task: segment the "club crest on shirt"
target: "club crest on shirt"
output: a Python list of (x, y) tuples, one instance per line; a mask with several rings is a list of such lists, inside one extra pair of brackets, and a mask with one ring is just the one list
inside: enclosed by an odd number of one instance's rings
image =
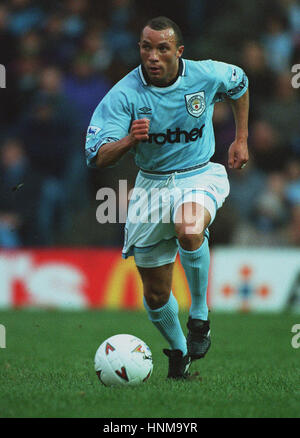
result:
[(195, 93), (185, 95), (185, 98), (187, 110), (189, 114), (193, 116), (198, 118), (202, 115), (206, 108), (205, 99), (205, 93), (204, 91), (200, 91)]

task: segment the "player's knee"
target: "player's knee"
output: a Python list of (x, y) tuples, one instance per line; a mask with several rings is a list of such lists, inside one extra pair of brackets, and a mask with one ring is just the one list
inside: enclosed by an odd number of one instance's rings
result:
[(194, 233), (189, 230), (185, 229), (183, 229), (178, 232), (177, 236), (180, 246), (184, 249), (188, 251), (193, 251), (197, 249), (202, 245), (204, 238), (204, 232), (199, 232), (201, 233), (194, 232)]
[(144, 285), (144, 295), (147, 305), (152, 309), (156, 309), (160, 308), (166, 304), (168, 302), (170, 294), (170, 290), (162, 285), (158, 286), (159, 285), (147, 284), (149, 285)]

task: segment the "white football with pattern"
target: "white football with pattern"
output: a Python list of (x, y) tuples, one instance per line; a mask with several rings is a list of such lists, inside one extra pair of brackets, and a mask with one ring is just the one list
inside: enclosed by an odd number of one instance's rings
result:
[(106, 339), (99, 347), (96, 352), (94, 360), (96, 374), (101, 382), (104, 386), (136, 385), (147, 381), (151, 375), (153, 369), (152, 354), (150, 349), (145, 342), (135, 336), (127, 334), (118, 334)]

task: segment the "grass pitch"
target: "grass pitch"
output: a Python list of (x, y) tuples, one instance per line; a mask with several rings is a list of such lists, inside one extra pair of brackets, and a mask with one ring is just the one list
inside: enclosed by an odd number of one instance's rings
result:
[[(299, 314), (231, 314), (211, 313), (212, 347), (205, 358), (192, 363), (191, 371), (199, 371), (200, 379), (188, 382), (166, 380), (167, 359), (162, 353), (162, 348), (168, 347), (160, 334), (148, 320), (145, 312), (129, 312), (87, 311), (81, 312), (33, 311), (0, 311), (0, 323), (6, 326), (6, 349), (0, 349), (0, 417), (46, 417), (149, 418), (254, 417), (300, 417), (300, 349), (293, 349), (291, 327), (299, 322)], [(150, 347), (153, 353), (154, 369), (151, 378), (144, 384), (134, 387), (123, 387), (107, 388), (100, 384), (94, 371), (93, 360), (96, 349), (106, 338), (118, 333), (131, 333), (143, 339)], [(182, 313), (180, 316), (184, 329), (188, 315)]]

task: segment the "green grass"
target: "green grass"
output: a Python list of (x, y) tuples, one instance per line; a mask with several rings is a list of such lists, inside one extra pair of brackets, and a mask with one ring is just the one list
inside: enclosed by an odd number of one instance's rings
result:
[[(85, 312), (29, 311), (0, 311), (0, 323), (6, 325), (7, 337), (7, 349), (0, 349), (0, 417), (86, 417), (109, 418), (156, 418), (245, 417), (300, 417), (300, 350), (291, 347), (291, 327), (299, 322), (299, 315), (287, 314), (268, 315), (264, 314), (231, 314), (211, 313), (212, 331), (212, 346), (206, 358), (193, 363), (191, 371), (199, 371), (201, 379), (188, 382), (169, 381), (165, 378), (167, 370), (167, 359), (160, 351), (167, 345), (157, 330), (152, 326), (144, 312), (118, 312), (96, 311)], [(151, 378), (144, 384), (134, 387), (121, 387), (107, 388), (100, 384), (93, 369), (93, 360), (96, 349), (107, 337), (118, 333), (131, 333), (143, 339), (151, 348), (153, 354), (154, 368)], [(181, 314), (182, 322), (185, 328), (187, 314)]]

